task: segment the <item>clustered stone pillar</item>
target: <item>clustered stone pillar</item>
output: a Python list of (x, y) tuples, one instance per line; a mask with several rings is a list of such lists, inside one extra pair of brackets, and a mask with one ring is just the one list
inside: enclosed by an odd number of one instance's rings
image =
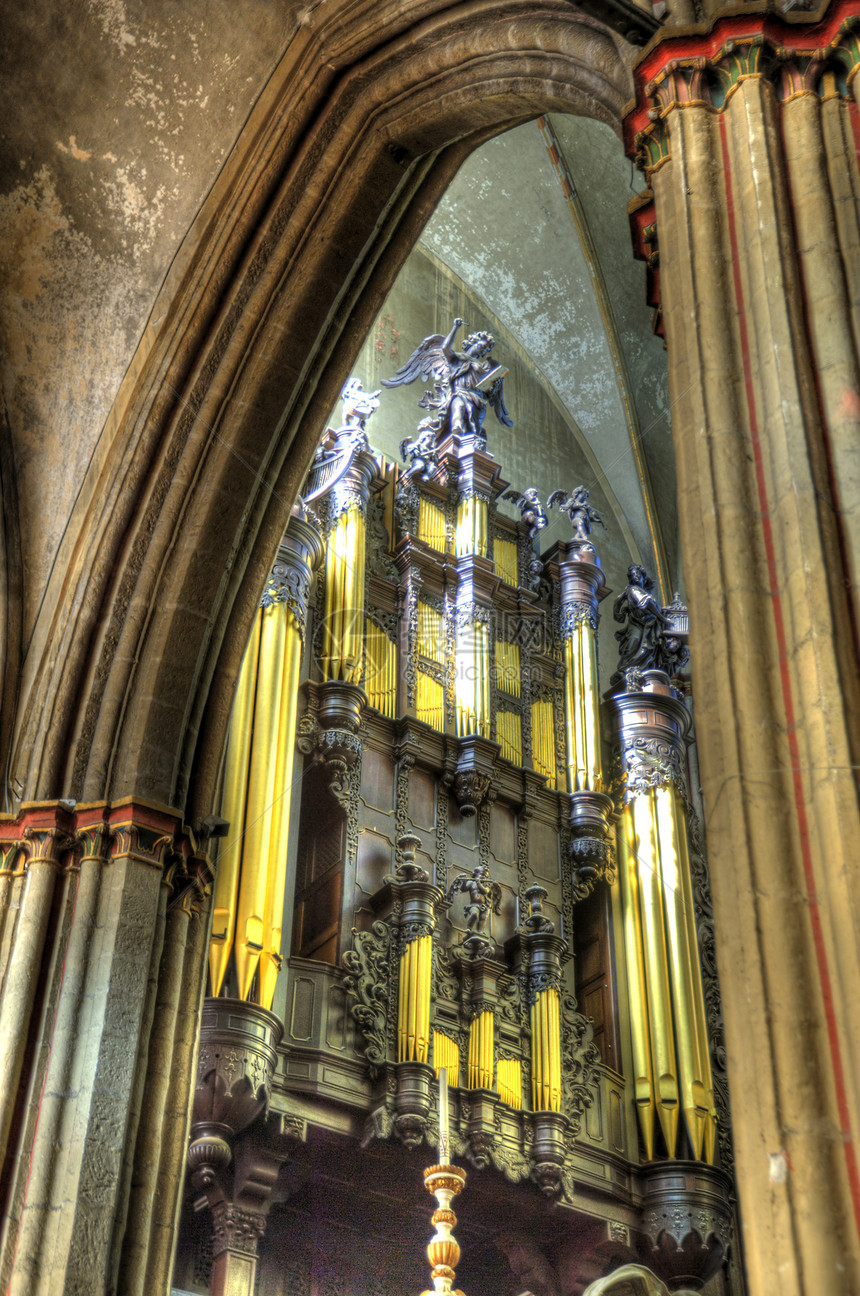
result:
[(69, 801), (25, 804), (17, 815), (0, 817), (3, 868), (0, 878), (0, 950), (5, 978), (0, 1034), (3, 1052), (2, 1125), (4, 1239), (0, 1267), (2, 1288), (21, 1296), (65, 1290), (140, 1293), (167, 1289), (189, 1116), (194, 1042), (200, 1006), (211, 867), (175, 811), (129, 800), (78, 806)]
[(720, 962), (733, 967), (723, 992), (729, 1077), (736, 1109), (735, 1145), (752, 1293), (771, 1292), (776, 1279), (787, 1296), (820, 1286), (837, 1294), (860, 1289), (860, 1044), (856, 1008), (860, 987), (856, 853), (860, 832), (856, 775), (860, 726), (857, 668), (860, 434), (857, 104), (860, 18), (854, 4), (835, 0), (820, 22), (785, 21), (754, 6), (716, 18), (710, 31), (665, 36), (646, 52), (635, 71), (637, 102), (627, 121), (628, 144), (643, 166), (652, 190), (631, 214), (654, 265), (658, 255), (677, 461), (680, 523), (695, 653), (697, 724)]

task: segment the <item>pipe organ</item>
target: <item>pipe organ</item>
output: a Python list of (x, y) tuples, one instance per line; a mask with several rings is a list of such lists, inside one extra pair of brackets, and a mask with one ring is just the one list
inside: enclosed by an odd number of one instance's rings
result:
[[(516, 522), (498, 507), (508, 485), (479, 428), (453, 425), (428, 449), (412, 442), (406, 471), (373, 455), (366, 437), (368, 411), (353, 408), (343, 427), (326, 435), (262, 602), (238, 683), (225, 767), (223, 816), (231, 822), (219, 864), (201, 1059), (189, 1159), (201, 1203), (256, 1212), (265, 1228), (267, 1192), (243, 1178), (243, 1148), (267, 1149), (270, 1167), (291, 1158), (314, 1174), (342, 1139), (373, 1148), (386, 1166), (399, 1149), (438, 1145), (437, 1075), (444, 1067), (450, 1087), (452, 1154), (503, 1183), (508, 1213), (518, 1202), (559, 1201), (593, 1241), (599, 1234), (619, 1261), (640, 1259), (669, 1274), (673, 1245), (698, 1283), (723, 1270), (731, 1231), (730, 1146), (724, 1090), (713, 1069), (719, 1024), (702, 978), (696, 916), (707, 909), (705, 861), (690, 852), (686, 752), (691, 722), (677, 674), (686, 657), (683, 606), (659, 607), (639, 567), (615, 604), (622, 658), (602, 701), (597, 643), (601, 601), (610, 593), (590, 530), (598, 519), (582, 486), (562, 500), (574, 533), (539, 556), (535, 512)], [(217, 1291), (252, 1290), (229, 1259), (215, 1267)], [(599, 983), (587, 1016), (577, 996)], [(241, 1074), (258, 1102), (239, 1100)], [(229, 1084), (221, 1060), (233, 1050)]]

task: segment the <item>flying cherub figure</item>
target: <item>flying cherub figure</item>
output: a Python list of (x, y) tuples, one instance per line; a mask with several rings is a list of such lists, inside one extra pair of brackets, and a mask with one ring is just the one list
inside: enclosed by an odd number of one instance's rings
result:
[(471, 333), (464, 341), (462, 353), (454, 350), (454, 339), (463, 321), (457, 318), (447, 336), (432, 335), (424, 339), (392, 379), (382, 380), (387, 388), (410, 384), (420, 377), (425, 382), (429, 376), (433, 384), (433, 391), (426, 391), (418, 404), (431, 415), (421, 423), (421, 428), (432, 427), (439, 441), (448, 433), (483, 438), (482, 429), (488, 404), (492, 407), (499, 422), (508, 427), (513, 426), (503, 402), (503, 379), (507, 371), (488, 358), (495, 341), (488, 332)]
[(484, 932), (490, 911), (499, 915), (502, 893), (499, 884), (489, 879), (488, 867), (480, 864), (474, 868), (471, 878), (462, 873), (454, 880), (448, 891), (447, 898), (450, 903), (456, 893), (463, 891), (468, 898), (465, 910), (466, 925), (470, 934), (480, 934)]
[(578, 541), (587, 541), (590, 534), (592, 524), (596, 523), (606, 528), (599, 514), (588, 504), (589, 492), (584, 486), (579, 485), (568, 495), (562, 490), (553, 491), (547, 502), (547, 508), (552, 509), (558, 500), (559, 510), (567, 513), (573, 529), (574, 539)]
[(528, 529), (528, 539), (533, 540), (537, 533), (548, 526), (548, 517), (535, 488), (529, 488), (521, 493), (515, 490), (508, 490), (502, 498), (506, 501), (511, 501), (520, 511), (522, 521)]

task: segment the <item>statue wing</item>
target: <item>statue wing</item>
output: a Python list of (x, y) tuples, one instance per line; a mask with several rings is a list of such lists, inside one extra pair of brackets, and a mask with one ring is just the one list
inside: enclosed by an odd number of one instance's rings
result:
[(419, 378), (425, 380), (435, 364), (445, 360), (442, 345), (445, 339), (441, 334), (427, 336), (418, 346), (404, 365), (389, 379), (382, 379), (382, 385), (387, 388), (410, 384)]
[(501, 908), (502, 892), (501, 887), (498, 883), (492, 881), (489, 885), (490, 901), (493, 913), (500, 916)]
[(521, 502), (525, 500), (525, 496), (515, 489), (510, 489), (501, 497), (505, 501), (512, 501), (516, 507), (521, 507)]
[[(548, 497), (547, 504), (547, 509), (552, 509), (557, 501), (563, 501), (566, 503), (569, 497), (567, 492), (563, 490), (556, 490)], [(563, 512), (564, 508), (564, 504), (560, 505)]]
[(503, 395), (503, 379), (499, 378), (492, 386), (487, 395), (488, 402), (492, 407), (498, 421), (503, 425), (509, 427), (513, 427), (513, 422), (504, 404)]
[(447, 893), (446, 899), (450, 902), (458, 892), (465, 890), (464, 884), (470, 880), (466, 875), (460, 873), (454, 880), (450, 886)]

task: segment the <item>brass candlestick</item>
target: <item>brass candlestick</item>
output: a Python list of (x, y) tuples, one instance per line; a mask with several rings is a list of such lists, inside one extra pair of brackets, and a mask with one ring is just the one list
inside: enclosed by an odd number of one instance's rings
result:
[(436, 1198), (438, 1205), (431, 1218), (431, 1222), (437, 1229), (427, 1248), (427, 1254), (432, 1266), (431, 1275), (434, 1289), (425, 1291), (421, 1296), (464, 1296), (463, 1292), (452, 1287), (455, 1276), (455, 1267), (460, 1257), (460, 1248), (451, 1232), (458, 1222), (451, 1206), (452, 1199), (463, 1190), (466, 1180), (466, 1174), (461, 1168), (450, 1165), (433, 1165), (424, 1170), (424, 1177), (426, 1189)]

